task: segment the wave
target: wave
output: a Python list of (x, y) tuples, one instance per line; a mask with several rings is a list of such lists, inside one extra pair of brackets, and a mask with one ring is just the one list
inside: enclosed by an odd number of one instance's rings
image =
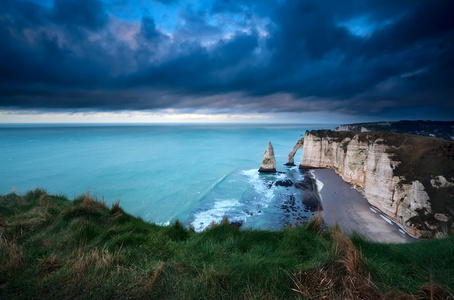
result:
[(391, 225), (393, 225), (393, 222), (386, 217), (380, 214), (380, 217), (385, 220), (385, 221)]
[(207, 190), (202, 196), (198, 198), (197, 202), (201, 202), (204, 199), (221, 184), (225, 181), (225, 179), (233, 173), (235, 173), (232, 171), (223, 176), (211, 185)]
[[(255, 169), (249, 170), (242, 170), (230, 173), (224, 176), (214, 184), (210, 190), (201, 197), (199, 201), (212, 197), (216, 199), (213, 202), (212, 207), (195, 212), (191, 223), (196, 231), (201, 231), (209, 227), (212, 222), (219, 223), (225, 215), (232, 221), (238, 221), (245, 223), (248, 217), (261, 214), (263, 209), (267, 208), (274, 197), (275, 186), (271, 183), (276, 180), (285, 178), (285, 174), (270, 174), (262, 175)], [(227, 199), (223, 199), (222, 194), (218, 191), (229, 186), (224, 186), (226, 180), (233, 174), (242, 175), (245, 184), (243, 192), (232, 198), (230, 193), (226, 193)], [(239, 189), (236, 184), (234, 188)]]
[(237, 209), (245, 206), (236, 199), (217, 199), (215, 203), (213, 208), (196, 213), (192, 222), (192, 225), (197, 233), (209, 227), (212, 222), (216, 223), (220, 223), (223, 218), (229, 213), (229, 221), (246, 221), (247, 214)]
[[(202, 231), (211, 225), (212, 222), (219, 223), (226, 215), (231, 222), (240, 222), (246, 227), (253, 227), (259, 224), (265, 224), (260, 215), (265, 214), (269, 217), (279, 219), (282, 212), (282, 205), (288, 198), (291, 193), (295, 193), (294, 188), (286, 188), (274, 185), (276, 181), (290, 179), (296, 182), (305, 177), (296, 169), (273, 174), (265, 173), (259, 173), (257, 169), (238, 170), (227, 174), (214, 183), (209, 191), (202, 196), (199, 200), (201, 204), (198, 209), (193, 212), (190, 223), (197, 232)], [(319, 189), (323, 188), (323, 183), (318, 182)], [(235, 180), (235, 184), (231, 183)]]
[[(258, 195), (261, 196), (262, 200), (268, 201), (271, 200), (274, 195), (274, 185), (269, 181), (265, 181), (265, 178), (261, 178), (261, 174), (259, 173), (257, 169), (252, 169), (248, 170), (244, 170), (239, 173), (246, 176), (247, 180)], [(277, 177), (273, 174), (265, 174), (266, 178), (272, 179), (271, 182), (277, 178), (281, 179), (281, 176)], [(278, 174), (285, 176), (283, 174)]]
[(169, 226), (170, 225), (170, 221), (165, 221), (167, 222), (156, 222), (155, 224), (159, 226)]
[(315, 180), (316, 185), (317, 189), (317, 193), (318, 191), (319, 195), (324, 186), (323, 182), (317, 179), (317, 177), (315, 175), (314, 170), (310, 170), (307, 172), (311, 174), (311, 175)]

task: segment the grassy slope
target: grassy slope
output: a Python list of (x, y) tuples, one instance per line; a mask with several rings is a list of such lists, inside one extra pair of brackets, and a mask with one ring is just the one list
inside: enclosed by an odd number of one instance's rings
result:
[(304, 226), (275, 232), (259, 230), (241, 230), (224, 222), (198, 234), (185, 228), (178, 222), (164, 228), (125, 214), (117, 204), (110, 208), (84, 195), (70, 202), (64, 196), (51, 196), (38, 189), (22, 196), (11, 194), (0, 197), (0, 298), (52, 298), (63, 299), (86, 298), (154, 298), (158, 299), (273, 298), (354, 298), (371, 299), (392, 297), (397, 298), (407, 294), (423, 297), (437, 296), (446, 297), (454, 288), (454, 238), (421, 242), (404, 245), (389, 245), (372, 243), (354, 236), (353, 242), (335, 229), (320, 231), (320, 223), (316, 220)]

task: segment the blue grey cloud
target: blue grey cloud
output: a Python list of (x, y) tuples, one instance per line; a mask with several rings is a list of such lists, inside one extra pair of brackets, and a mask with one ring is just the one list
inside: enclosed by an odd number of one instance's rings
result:
[[(446, 111), (454, 111), (454, 18), (454, 2), (449, 0), (359, 1), (312, 0), (292, 1), (217, 0), (198, 7), (181, 5), (172, 31), (163, 28), (151, 11), (134, 20), (124, 20), (109, 11), (110, 4), (119, 6), (118, 2), (55, 0), (52, 6), (44, 6), (24, 0), (0, 0), (0, 70), (0, 107), (6, 108), (116, 110), (182, 107), (228, 109), (237, 107), (259, 111), (261, 106), (269, 111), (288, 111), (327, 110), (367, 115), (374, 114), (392, 115), (411, 108), (415, 116), (424, 112), (429, 107), (444, 116)], [(176, 5), (178, 1), (157, 1), (166, 5)], [(279, 101), (280, 95), (286, 95), (291, 101)], [(212, 101), (221, 98), (225, 101)]]

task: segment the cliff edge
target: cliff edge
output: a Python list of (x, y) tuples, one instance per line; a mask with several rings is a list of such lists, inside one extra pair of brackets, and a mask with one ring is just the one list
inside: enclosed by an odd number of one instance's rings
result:
[[(454, 232), (454, 143), (449, 141), (426, 137), (384, 132), (338, 132), (327, 130), (306, 131), (303, 146), (303, 154), (300, 167), (332, 168), (346, 181), (362, 188), (369, 203), (378, 208), (400, 225), (410, 234), (417, 237), (428, 238)], [(296, 145), (300, 147), (301, 140)]]

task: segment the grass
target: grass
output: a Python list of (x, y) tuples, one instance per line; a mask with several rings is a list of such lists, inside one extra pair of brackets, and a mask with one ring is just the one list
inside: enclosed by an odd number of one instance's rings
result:
[(242, 230), (224, 221), (200, 233), (186, 228), (178, 221), (165, 227), (145, 222), (124, 212), (117, 202), (110, 207), (87, 194), (70, 201), (61, 195), (53, 196), (37, 188), (23, 196), (12, 194), (0, 196), (0, 299), (30, 298), (85, 299), (89, 298), (112, 299), (293, 299), (333, 299), (422, 298), (445, 299), (452, 296), (454, 285), (454, 238), (418, 242), (413, 244), (395, 245), (373, 243), (356, 236), (351, 239), (335, 228), (322, 230), (320, 217), (303, 226), (284, 229), (280, 231)]

